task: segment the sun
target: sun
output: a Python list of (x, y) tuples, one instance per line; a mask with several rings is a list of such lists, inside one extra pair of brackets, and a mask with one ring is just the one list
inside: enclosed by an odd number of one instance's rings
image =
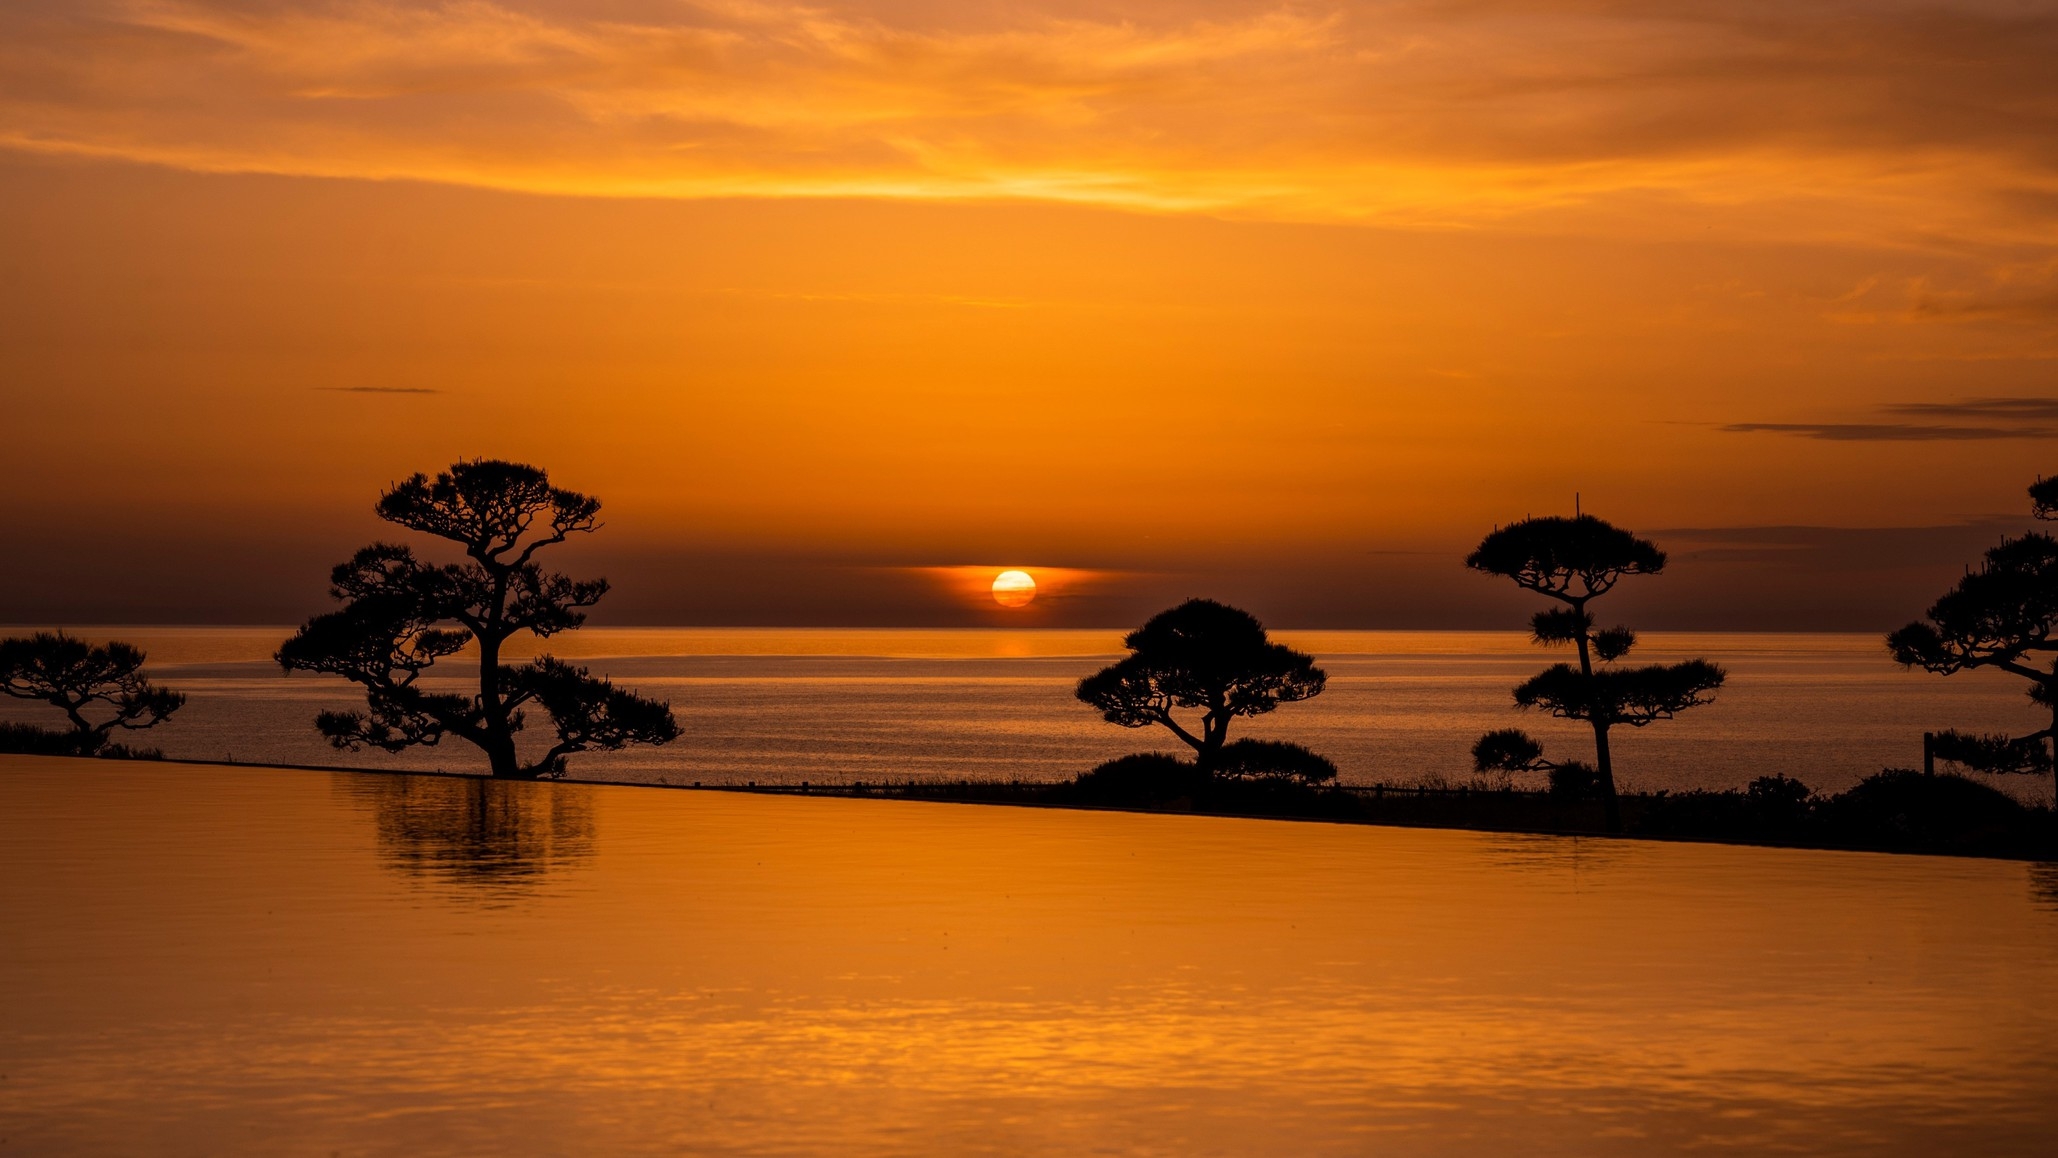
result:
[(1027, 605), (1035, 599), (1037, 590), (1034, 578), (1024, 570), (1006, 570), (996, 576), (992, 583), (992, 596), (1003, 607), (1015, 608)]

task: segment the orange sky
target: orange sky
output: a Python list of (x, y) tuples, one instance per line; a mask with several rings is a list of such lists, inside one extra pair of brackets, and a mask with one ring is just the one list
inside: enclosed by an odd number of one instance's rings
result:
[(286, 620), (318, 608), (326, 566), (377, 532), (366, 508), (387, 480), (468, 454), (527, 458), (608, 502), (608, 529), (563, 562), (615, 579), (614, 621), (765, 623), (993, 622), (998, 612), (950, 596), (927, 568), (1038, 566), (1102, 576), (1022, 614), (1042, 623), (1119, 623), (1189, 593), (1236, 597), (1281, 625), (1498, 624), (1508, 604), (1456, 560), (1493, 523), (1571, 503), (1658, 536), (1677, 561), (1644, 599), (1659, 623), (1876, 627), (1907, 618), (2020, 512), (2058, 421), (2058, 3), (1611, 4), (1593, 0), (1468, 0), (1380, 4), (627, 3), (14, 3), (0, 18), (0, 451), (10, 466), (0, 621)]

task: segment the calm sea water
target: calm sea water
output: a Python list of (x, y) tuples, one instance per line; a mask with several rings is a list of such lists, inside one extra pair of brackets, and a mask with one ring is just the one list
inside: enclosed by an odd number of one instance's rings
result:
[(610, 1154), (1627, 1155), (1729, 1153), (2046, 1155), (2058, 1120), (2049, 1087), (2058, 1047), (2058, 876), (2022, 863), (872, 801), (12, 757), (0, 768), (0, 1146), (31, 1154)]
[[(672, 704), (686, 734), (670, 747), (575, 757), (573, 777), (690, 783), (943, 779), (1056, 780), (1127, 752), (1177, 747), (1161, 730), (1129, 731), (1105, 723), (1071, 696), (1074, 683), (1120, 653), (1120, 632), (947, 630), (699, 630), (594, 628), (552, 640), (552, 649)], [(2014, 679), (1986, 672), (1942, 678), (1898, 668), (1873, 635), (1650, 634), (1638, 649), (1646, 661), (1701, 655), (1726, 665), (1732, 678), (1716, 704), (1637, 732), (1617, 732), (1618, 775), (1630, 788), (1732, 787), (1771, 771), (1795, 775), (1821, 790), (1837, 791), (1886, 766), (1917, 766), (1924, 729), (2034, 730), (2044, 725)], [(1331, 678), (1324, 696), (1239, 725), (1234, 734), (1298, 740), (1333, 758), (1349, 782), (1466, 781), (1472, 740), (1491, 727), (1525, 726), (1559, 756), (1590, 754), (1590, 734), (1513, 708), (1508, 689), (1563, 654), (1535, 647), (1517, 632), (1279, 632), (1280, 638), (1318, 656)], [(176, 758), (471, 771), (480, 761), (459, 742), (402, 755), (334, 753), (311, 728), (316, 712), (361, 703), (338, 678), (281, 674), (268, 658), (286, 629), (142, 628), (80, 629), (86, 637), (130, 639), (148, 649), (156, 677), (192, 696), (175, 720), (143, 738)], [(2002, 778), (1998, 785), (2028, 800), (2050, 799), (2048, 779)], [(39, 706), (0, 702), (0, 719), (38, 719)]]

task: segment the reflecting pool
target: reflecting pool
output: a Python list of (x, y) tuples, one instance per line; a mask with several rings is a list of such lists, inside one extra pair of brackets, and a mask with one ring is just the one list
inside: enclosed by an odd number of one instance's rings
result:
[(1688, 1151), (2045, 1154), (2058, 1119), (2048, 1088), (2058, 1055), (2058, 875), (2023, 863), (653, 789), (0, 757), (0, 1146), (18, 1153), (1385, 1154), (1644, 1154)]

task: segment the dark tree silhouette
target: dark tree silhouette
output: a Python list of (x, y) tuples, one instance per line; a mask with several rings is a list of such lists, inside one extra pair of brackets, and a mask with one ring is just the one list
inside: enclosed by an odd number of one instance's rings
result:
[[(1230, 722), (1236, 717), (1264, 714), (1282, 704), (1308, 699), (1322, 692), (1326, 677), (1310, 656), (1270, 641), (1261, 623), (1247, 612), (1210, 600), (1194, 599), (1155, 616), (1123, 640), (1132, 655), (1079, 682), (1076, 697), (1100, 710), (1107, 721), (1132, 729), (1162, 725), (1196, 750), (1196, 763), (1203, 771), (1216, 772)], [(1201, 714), (1192, 728), (1179, 722), (1173, 709), (1199, 709)]]
[(1498, 729), (1483, 734), (1473, 746), (1472, 753), (1475, 771), (1482, 772), (1492, 771), (1515, 772), (1546, 771), (1558, 767), (1558, 763), (1544, 758), (1542, 745), (1521, 729)]
[(68, 750), (88, 755), (104, 750), (114, 730), (136, 731), (151, 728), (169, 718), (187, 700), (184, 694), (155, 686), (141, 673), (146, 653), (121, 641), (95, 646), (60, 632), (39, 632), (30, 636), (0, 640), (0, 691), (11, 697), (42, 701), (62, 710), (71, 725), (70, 733), (43, 733)]
[[(1986, 550), (1979, 569), (1969, 571), (1927, 610), (1925, 619), (1904, 626), (1886, 637), (1889, 650), (1897, 662), (1943, 675), (1980, 668), (2002, 670), (2030, 681), (2029, 699), (2052, 714), (2052, 726), (2025, 736), (1979, 735), (1947, 731), (1936, 735), (1932, 751), (1937, 757), (1988, 773), (2034, 773), (2052, 772), (2058, 752), (2058, 632), (2058, 541), (2041, 532), (2030, 532)], [(2058, 479), (2040, 480), (2028, 490), (2038, 519), (2058, 519)]]
[[(1599, 629), (1587, 606), (1629, 576), (1657, 574), (1665, 567), (1666, 555), (1653, 544), (1594, 516), (1530, 518), (1490, 533), (1465, 560), (1469, 568), (1504, 577), (1564, 605), (1538, 612), (1532, 619), (1533, 640), (1542, 645), (1573, 643), (1578, 653), (1578, 667), (1557, 663), (1513, 690), (1517, 705), (1588, 723), (1595, 734), (1595, 776), (1611, 831), (1621, 827), (1608, 733), (1616, 726), (1643, 727), (1709, 701), (1727, 676), (1719, 666), (1697, 659), (1670, 665), (1614, 667), (1636, 644), (1635, 634), (1626, 627)], [(1475, 748), (1475, 768), (1515, 771), (1566, 767), (1541, 760), (1542, 747), (1517, 730), (1488, 733)]]
[(1592, 766), (1580, 761), (1555, 761), (1544, 758), (1542, 745), (1521, 729), (1500, 729), (1484, 733), (1471, 749), (1476, 772), (1548, 772), (1551, 794), (1573, 800), (1590, 798), (1598, 788), (1598, 774)]
[[(547, 655), (519, 668), (500, 662), (506, 641), (522, 631), (543, 638), (577, 627), (609, 588), (605, 580), (576, 581), (534, 563), (538, 551), (598, 528), (599, 500), (551, 485), (543, 469), (515, 463), (481, 460), (459, 463), (432, 480), (419, 473), (386, 492), (375, 511), (389, 522), (460, 544), (465, 562), (439, 565), (418, 560), (405, 546), (373, 543), (333, 570), (331, 595), (345, 606), (309, 620), (275, 655), (283, 668), (341, 675), (366, 689), (366, 712), (322, 712), (315, 725), (339, 749), (357, 750), (367, 746), (394, 752), (454, 735), (481, 748), (495, 777), (562, 776), (567, 756), (584, 750), (667, 743), (680, 733), (667, 704), (644, 699)], [(478, 647), (477, 694), (429, 691), (419, 685), (424, 672), (472, 643)], [(557, 741), (532, 761), (521, 760), (515, 743), (530, 707), (545, 712), (555, 728)]]
[(2058, 519), (2058, 477), (2052, 478), (2038, 478), (2028, 489), (2032, 504), (2032, 510), (2035, 517), (2040, 520), (2048, 520)]

